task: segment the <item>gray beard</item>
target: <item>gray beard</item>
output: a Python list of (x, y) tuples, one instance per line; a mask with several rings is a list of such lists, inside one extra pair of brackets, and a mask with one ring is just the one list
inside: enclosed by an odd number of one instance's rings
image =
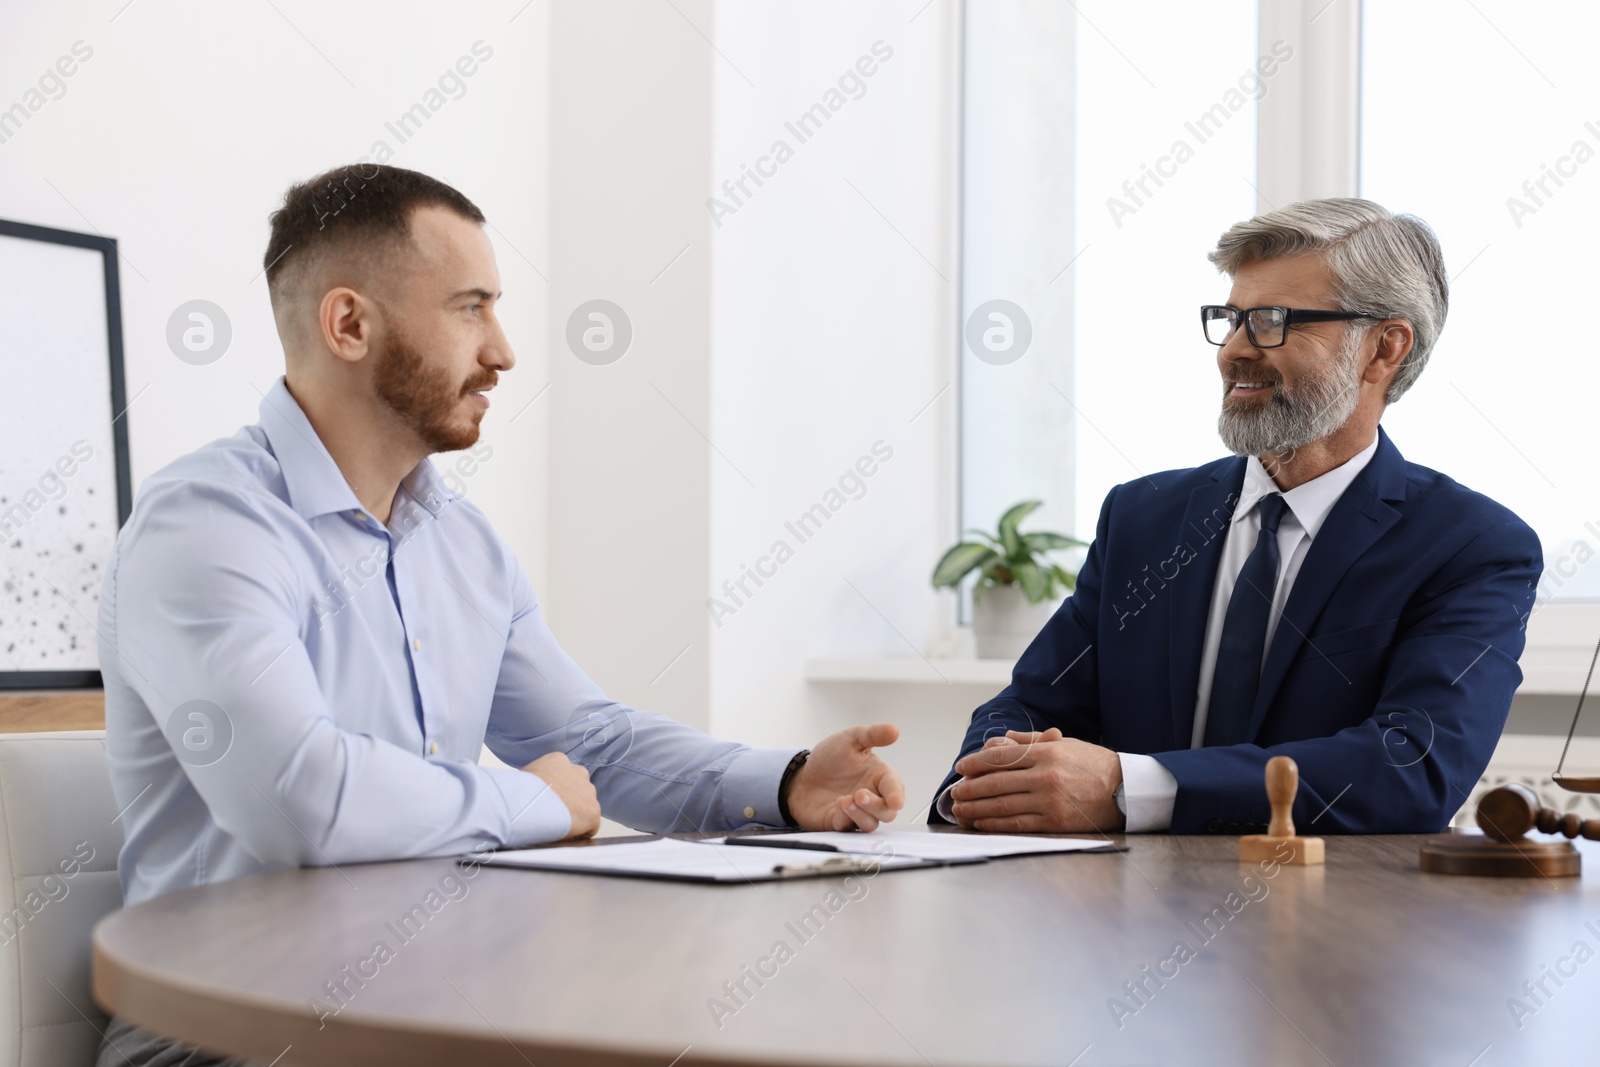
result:
[(1287, 452), (1328, 436), (1340, 429), (1353, 413), (1359, 401), (1361, 332), (1350, 332), (1331, 367), (1319, 375), (1302, 377), (1291, 393), (1284, 389), (1281, 380), (1272, 385), (1272, 394), (1264, 404), (1256, 400), (1231, 403), (1226, 391), (1217, 430), (1225, 446), (1236, 455), (1247, 456)]

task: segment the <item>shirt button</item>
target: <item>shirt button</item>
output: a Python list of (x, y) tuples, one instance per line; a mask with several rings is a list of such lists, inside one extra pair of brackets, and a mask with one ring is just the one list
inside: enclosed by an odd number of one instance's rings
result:
[(420, 651), (420, 639), (414, 637), (412, 644), (414, 651)]
[(756, 814), (755, 809), (751, 806), (747, 806), (743, 809), (743, 813), (746, 818), (754, 818)]
[(437, 754), (439, 750), (439, 746), (436, 740), (430, 743), (429, 750), (430, 754)]

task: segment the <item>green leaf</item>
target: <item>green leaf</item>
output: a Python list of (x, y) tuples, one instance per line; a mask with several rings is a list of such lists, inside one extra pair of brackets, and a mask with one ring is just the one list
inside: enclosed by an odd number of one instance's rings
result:
[(1022, 520), (1042, 505), (1042, 501), (1031, 500), (1022, 502), (1008, 509), (1001, 517), (998, 525), (999, 541), (1004, 546), (1005, 554), (1009, 559), (1017, 559), (1021, 553), (1021, 545), (1017, 527)]
[(978, 529), (968, 529), (965, 533), (977, 538), (992, 548), (998, 553), (1004, 552), (1004, 548), (992, 533)]
[(936, 588), (944, 587), (955, 588), (972, 570), (985, 566), (999, 558), (996, 552), (985, 544), (962, 542), (951, 548), (937, 564), (932, 576), (932, 585)]
[(1036, 604), (1063, 591), (1070, 592), (1075, 589), (1076, 579), (1073, 573), (1045, 558), (1047, 553), (1064, 549), (1089, 546), (1087, 542), (1051, 531), (1019, 532), (1019, 524), (1041, 506), (1042, 500), (1026, 500), (1007, 509), (1000, 518), (996, 535), (984, 530), (971, 529), (964, 532), (972, 539), (964, 541), (949, 550), (936, 567), (932, 577), (933, 586), (954, 588), (975, 569), (980, 572), (979, 589), (992, 585), (1020, 585), (1031, 602)]
[(1047, 577), (1033, 561), (1029, 560), (1016, 565), (1015, 572), (1018, 581), (1031, 604), (1037, 604), (1048, 597), (1050, 583)]
[(1076, 575), (1057, 565), (1051, 565), (1051, 571), (1053, 576), (1064, 588), (1067, 592), (1071, 592), (1075, 590)]
[(1086, 547), (1086, 543), (1058, 533), (1039, 531), (1022, 535), (1023, 542), (1029, 551), (1036, 553), (1076, 547)]

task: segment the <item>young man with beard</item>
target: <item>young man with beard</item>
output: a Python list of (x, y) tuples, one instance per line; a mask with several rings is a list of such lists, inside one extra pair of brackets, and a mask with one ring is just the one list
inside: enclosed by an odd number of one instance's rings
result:
[[(513, 554), (475, 505), (451, 493), (427, 456), (473, 446), (499, 376), (516, 362), (496, 315), (501, 282), (481, 211), (455, 189), (412, 170), (346, 166), (290, 188), (272, 220), (265, 272), (288, 371), (262, 398), (259, 423), (184, 457), (148, 478), (114, 552), (101, 598), (100, 627), (110, 769), (127, 839), (118, 863), (126, 902), (276, 868), (452, 855), (591, 835), (603, 813), (636, 828), (662, 832), (768, 826), (871, 830), (904, 805), (903, 784), (872, 749), (897, 739), (892, 724), (853, 727), (826, 737), (812, 750), (748, 748), (610, 700), (559, 647)], [(99, 1061), (107, 1065), (213, 1062), (114, 1019)], [(514, 769), (479, 766), (483, 745)]]
[(1539, 540), (1511, 511), (1432, 470), (1405, 461), (1378, 422), (1420, 375), (1446, 318), (1447, 276), (1438, 242), (1425, 223), (1358, 199), (1305, 201), (1237, 224), (1223, 235), (1210, 260), (1234, 280), (1228, 304), (1201, 308), (1206, 340), (1217, 346), (1223, 388), (1219, 433), (1236, 458), (1128, 481), (1108, 494), (1076, 589), (1018, 661), (1010, 686), (976, 711), (955, 767), (937, 795), (932, 819), (992, 831), (1160, 831), (1233, 834), (1264, 831), (1271, 813), (1262, 778), (1267, 759), (1288, 754), (1301, 768), (1295, 821), (1318, 832), (1436, 832), (1460, 808), (1491, 757), (1521, 676), (1517, 663), (1542, 566)]

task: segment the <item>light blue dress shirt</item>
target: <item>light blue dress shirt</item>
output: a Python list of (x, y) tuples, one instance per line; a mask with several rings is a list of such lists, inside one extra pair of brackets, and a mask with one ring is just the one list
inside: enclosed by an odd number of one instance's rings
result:
[(450, 491), (427, 459), (401, 483), (387, 528), (367, 514), (281, 378), (260, 404), (260, 422), (184, 457), (147, 479), (107, 569), (99, 622), (111, 776), (126, 840), (118, 865), (128, 904), (173, 890), (272, 869), (467, 853), (479, 847), (515, 847), (560, 839), (570, 830), (570, 814), (555, 793), (534, 774), (477, 764), (482, 745), (514, 768), (557, 750), (588, 768), (607, 817), (657, 832), (781, 825), (776, 787), (795, 749), (757, 749), (719, 741), (662, 715), (641, 712), (609, 699), (556, 643), (519, 562), (476, 506)]

